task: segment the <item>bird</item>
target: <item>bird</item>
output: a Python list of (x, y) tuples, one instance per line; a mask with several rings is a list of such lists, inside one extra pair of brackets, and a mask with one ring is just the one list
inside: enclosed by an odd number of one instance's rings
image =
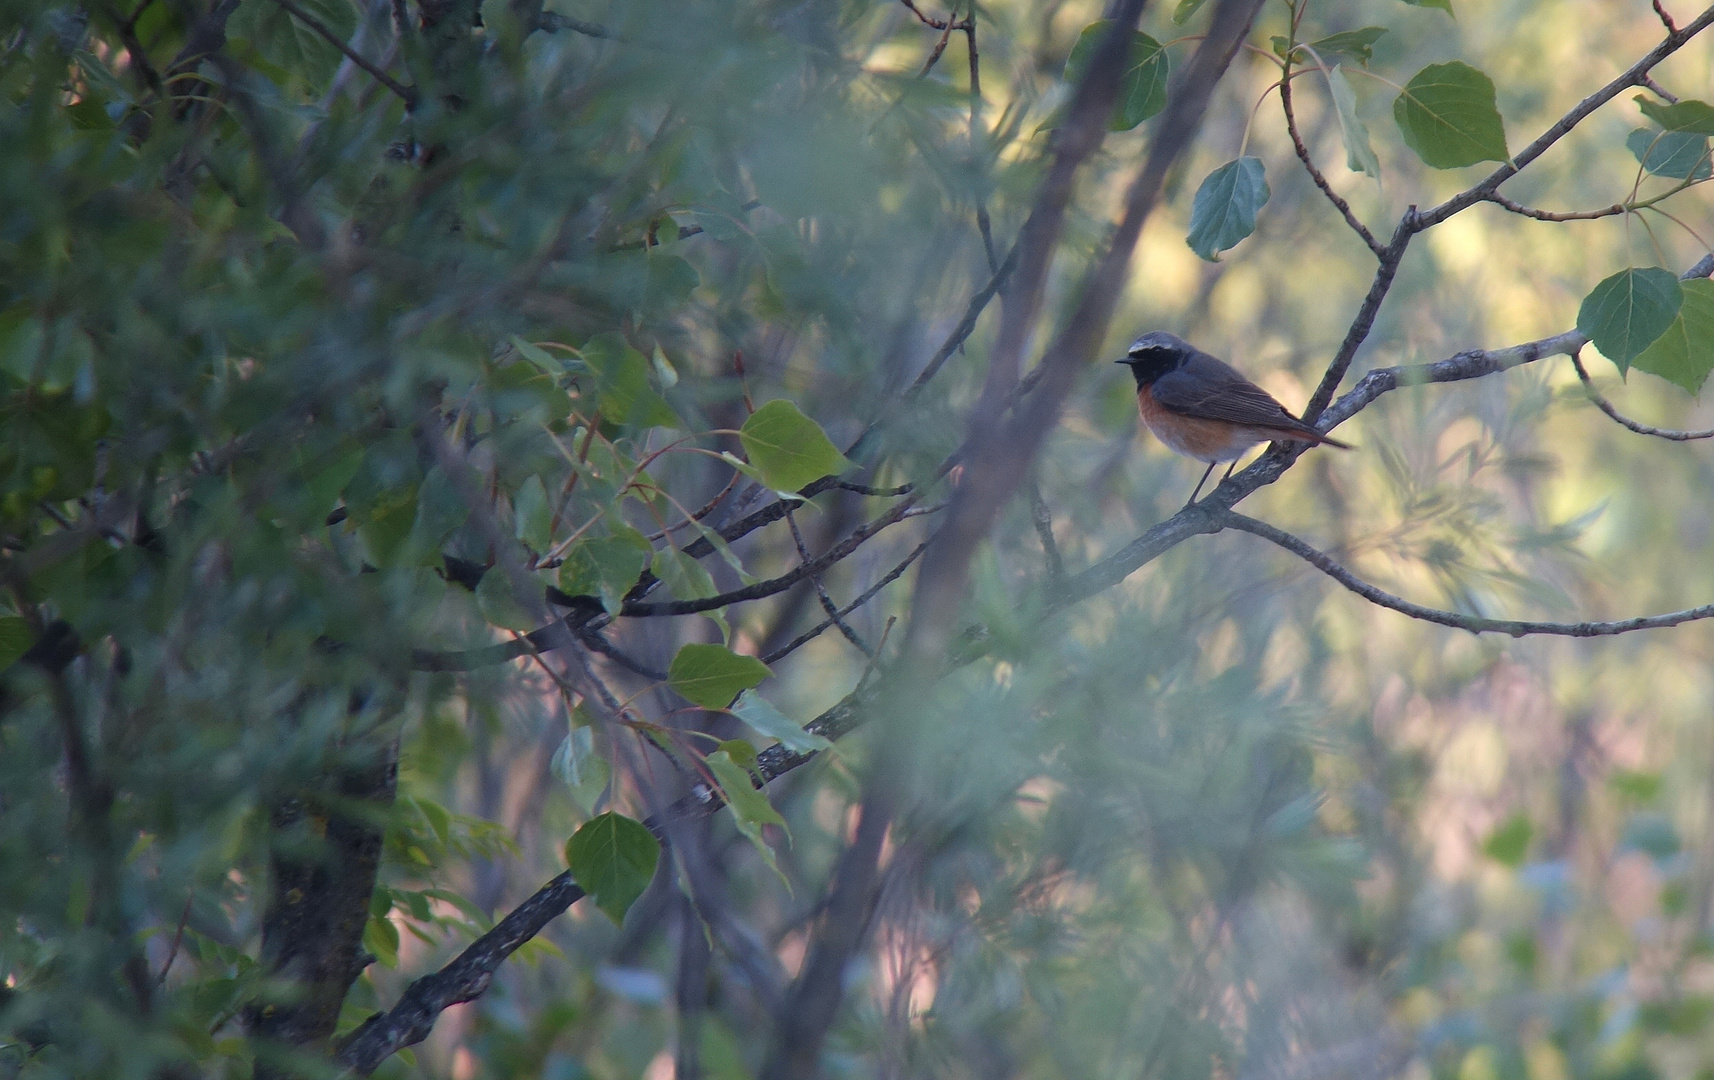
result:
[(1200, 350), (1170, 332), (1154, 331), (1137, 338), (1117, 363), (1129, 366), (1136, 382), (1139, 408), (1143, 422), (1167, 448), (1209, 465), (1185, 506), (1193, 504), (1217, 462), (1231, 462), (1223, 480), (1231, 475), (1238, 459), (1257, 443), (1293, 440), (1350, 450), (1349, 444), (1325, 435), (1288, 412), (1280, 402), (1222, 360)]

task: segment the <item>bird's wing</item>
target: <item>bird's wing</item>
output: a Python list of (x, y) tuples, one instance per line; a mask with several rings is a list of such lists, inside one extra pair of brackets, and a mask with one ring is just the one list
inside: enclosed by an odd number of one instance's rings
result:
[(1227, 364), (1209, 355), (1198, 353), (1178, 368), (1155, 381), (1152, 388), (1154, 400), (1170, 411), (1191, 417), (1223, 421), (1247, 426), (1301, 430), (1306, 426), (1289, 414), (1279, 402)]

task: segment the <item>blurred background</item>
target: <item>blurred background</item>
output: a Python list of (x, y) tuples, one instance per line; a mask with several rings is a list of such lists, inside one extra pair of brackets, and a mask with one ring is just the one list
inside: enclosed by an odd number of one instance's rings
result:
[[(150, 1075), (189, 1055), (196, 1075), (249, 1075), (240, 1017), (256, 963), (271, 810), (351, 749), (349, 693), (386, 671), (318, 641), (457, 649), (510, 639), (490, 608), (381, 536), (390, 442), (374, 418), (476, 399), (518, 419), (472, 436), (494, 511), (510, 530), (532, 476), (558, 491), (582, 428), (504, 372), (620, 334), (675, 422), (609, 418), (599, 441), (634, 463), (690, 431), (706, 449), (737, 451), (748, 402), (794, 401), (859, 462), (864, 484), (922, 484), (932, 504), (984, 377), (997, 306), (919, 394), (905, 394), (1007, 251), (1035, 195), (1071, 49), (1100, 4), (993, 0), (973, 7), (982, 86), (973, 123), (968, 39), (882, 1), (561, 3), (535, 33), (529, 5), (484, 8), (482, 29), (436, 45), (426, 3), (402, 44), (388, 6), (302, 0), (302, 10), (438, 99), (406, 116), (403, 103), (273, 0), (238, 2), (217, 60), (185, 68), (183, 99), (152, 98), (126, 33), (166, 71), (201, 16), (163, 0), (141, 15), (22, 4), (5, 15), (4, 312), (9, 537), (22, 557), (63, 525), (130, 483), (173, 542), (149, 555), (136, 535), (12, 588), (7, 604), (71, 622), (90, 646), (67, 678), (117, 796), (107, 839), (66, 826), (68, 783), (49, 681), (19, 675), (0, 716), (0, 965), (8, 987), (77, 1016), (81, 1039), (44, 1048), (13, 1032), (0, 1075)], [(963, 615), (978, 653), (884, 731), (909, 743), (906, 805), (886, 843), (882, 894), (821, 1064), (827, 1076), (1699, 1080), (1714, 1075), (1714, 635), (1705, 623), (1596, 640), (1477, 637), (1376, 608), (1252, 535), (1196, 536), (1094, 598), (1044, 616), (1053, 587), (1176, 512), (1202, 469), (1140, 432), (1123, 346), (1147, 329), (1181, 334), (1301, 410), (1369, 288), (1374, 260), (1299, 166), (1280, 115), (1271, 45), (1293, 12), (1266, 4), (1146, 229), (1103, 357), (1081, 376), (1061, 423), (977, 559)], [(1710, 450), (1631, 434), (1592, 407), (1565, 356), (1466, 383), (1397, 389), (1337, 430), (1355, 451), (1315, 450), (1240, 506), (1417, 603), (1490, 616), (1608, 620), (1714, 602)], [(755, 1077), (843, 844), (877, 733), (862, 729), (766, 789), (787, 827), (764, 830), (777, 868), (721, 813), (673, 848), (623, 924), (580, 902), (379, 1075), (617, 1080)], [(620, 749), (539, 664), (524, 660), (467, 672), (398, 676), (380, 707), (400, 738), (398, 789), (365, 946), (376, 956), (343, 1005), (347, 1031), (563, 870), (566, 837), (604, 808), (641, 815), (689, 781), (641, 738)], [(1382, 25), (1367, 67), (1343, 61), (1380, 165), (1378, 179), (1350, 170), (1325, 80), (1293, 84), (1308, 152), (1383, 241), (1407, 206), (1439, 202), (1492, 167), (1431, 171), (1402, 143), (1390, 103), (1420, 67), (1458, 58), (1491, 76), (1513, 153), (1660, 41), (1660, 21), (1644, 0), (1306, 1), (1297, 41)], [(1349, 376), (1562, 333), (1595, 283), (1628, 265), (1688, 269), (1714, 223), (1696, 186), (1653, 215), (1542, 223), (1479, 204), (1419, 238)], [(1586, 211), (1627, 199), (1639, 177), (1626, 137), (1644, 118), (1621, 93), (1504, 189), (1528, 206)], [(607, 639), (657, 674), (688, 641), (766, 656), (824, 617), (808, 584), (707, 617), (616, 618)], [(1082, 175), (1050, 281), (1037, 351), (1068, 312), (1149, 144), (1151, 124), (1113, 132)], [(1271, 193), (1252, 235), (1210, 263), (1185, 244), (1201, 178), (1243, 152), (1262, 159)], [(802, 724), (844, 698), (873, 665), (831, 631), (773, 664), (768, 700)], [(1597, 386), (1644, 424), (1714, 425), (1714, 411), (1678, 386), (1583, 353)], [(833, 599), (849, 603), (934, 533), (932, 513), (887, 530), (824, 575)], [(656, 679), (590, 654), (616, 695), (663, 728), (739, 734), (729, 718), (689, 709)], [(670, 452), (646, 467), (677, 508), (703, 507), (733, 478), (716, 456)], [(891, 502), (834, 490), (794, 515), (810, 551), (824, 550)], [(1192, 4), (1149, 4), (1140, 26), (1182, 65), (1208, 17)], [(863, 641), (896, 651), (912, 573), (848, 616)], [(796, 561), (783, 521), (731, 545), (745, 572), (770, 578)], [(1708, 96), (1714, 50), (1697, 39), (1653, 72), (1677, 96)], [(650, 501), (584, 487), (565, 503), (568, 526), (600, 510), (652, 534)], [(152, 1010), (113, 1003), (123, 937), (160, 976)], [(77, 903), (112, 873), (120, 936)], [(491, 562), (493, 538), (466, 524), (443, 550)], [(715, 588), (739, 587), (738, 570), (708, 558)], [(240, 464), (193, 467), (239, 442)]]

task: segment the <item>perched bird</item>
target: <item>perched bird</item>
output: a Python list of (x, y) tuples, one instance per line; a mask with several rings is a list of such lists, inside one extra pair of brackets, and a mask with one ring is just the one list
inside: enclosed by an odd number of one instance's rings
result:
[(1281, 403), (1227, 364), (1167, 332), (1154, 331), (1135, 339), (1121, 363), (1129, 366), (1136, 381), (1139, 407), (1143, 422), (1170, 450), (1210, 464), (1186, 504), (1193, 503), (1218, 461), (1231, 461), (1226, 477), (1249, 448), (1262, 442), (1294, 440), (1349, 449), (1349, 445), (1326, 435), (1288, 413)]

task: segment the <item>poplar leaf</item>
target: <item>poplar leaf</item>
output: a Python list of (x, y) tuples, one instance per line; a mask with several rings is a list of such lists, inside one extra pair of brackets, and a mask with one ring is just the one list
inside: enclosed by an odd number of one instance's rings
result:
[(594, 818), (579, 828), (566, 844), (566, 861), (575, 881), (615, 923), (622, 923), (626, 912), (652, 880), (660, 852), (659, 842), (641, 822), (610, 811)]

